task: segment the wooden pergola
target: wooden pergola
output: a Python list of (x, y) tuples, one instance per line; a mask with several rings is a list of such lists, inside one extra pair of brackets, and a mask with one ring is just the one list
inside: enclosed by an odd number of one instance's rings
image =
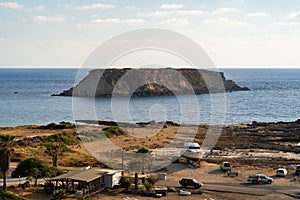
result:
[(104, 184), (104, 180), (103, 176), (108, 173), (106, 172), (100, 171), (96, 169), (90, 169), (88, 170), (71, 171), (56, 177), (52, 178), (48, 180), (49, 183), (54, 185), (54, 189), (65, 189), (67, 194), (68, 193), (82, 193), (82, 195), (91, 194), (97, 192), (105, 186)]

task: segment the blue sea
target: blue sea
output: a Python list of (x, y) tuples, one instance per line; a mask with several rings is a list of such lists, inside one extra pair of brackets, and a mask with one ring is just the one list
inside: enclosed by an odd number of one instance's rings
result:
[[(167, 97), (118, 99), (113, 102), (109, 99), (97, 98), (99, 99), (83, 98), (61, 97), (50, 97), (54, 93), (59, 93), (73, 86), (75, 82), (78, 69), (0, 69), (0, 126), (39, 125), (54, 122), (68, 121), (72, 122), (83, 119), (95, 119), (118, 120), (130, 122), (137, 122), (154, 120), (159, 121), (164, 121), (168, 120), (180, 123), (206, 123), (213, 124), (223, 120), (224, 124), (247, 123), (254, 121), (266, 122), (289, 121), (294, 121), (300, 118), (300, 69), (218, 69), (225, 73), (226, 78), (231, 79), (241, 86), (246, 86), (250, 88), (250, 91), (229, 92), (224, 95), (220, 94), (209, 94), (193, 96), (174, 97)], [(222, 106), (213, 107), (215, 101), (222, 103), (217, 104)], [(193, 103), (196, 99), (198, 106)]]

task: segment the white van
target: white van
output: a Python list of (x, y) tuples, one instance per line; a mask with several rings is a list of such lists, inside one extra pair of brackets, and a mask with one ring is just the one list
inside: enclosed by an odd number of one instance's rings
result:
[(281, 177), (285, 177), (287, 174), (287, 170), (284, 168), (279, 168), (276, 173), (276, 176)]
[(231, 166), (229, 162), (222, 162), (220, 165), (220, 170), (225, 171), (231, 171)]

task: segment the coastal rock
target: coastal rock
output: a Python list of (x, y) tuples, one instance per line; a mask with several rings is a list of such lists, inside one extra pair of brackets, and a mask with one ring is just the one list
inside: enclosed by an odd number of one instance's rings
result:
[(51, 96), (73, 96), (96, 97), (113, 97), (111, 96), (120, 97), (143, 97), (166, 96), (185, 95), (198, 94), (219, 93), (235, 91), (250, 90), (246, 87), (241, 87), (231, 80), (227, 80), (222, 72), (218, 72), (206, 70), (188, 69), (174, 69), (170, 68), (150, 69), (152, 68), (134, 69), (127, 68), (123, 69), (99, 69), (91, 70), (87, 76), (79, 82), (79, 84), (59, 94), (54, 94)]
[(30, 137), (24, 138), (20, 140), (18, 140), (16, 141), (17, 145), (22, 146), (29, 146), (33, 144), (43, 142), (43, 140), (47, 137), (43, 136), (44, 137), (40, 136), (36, 136), (34, 137)]

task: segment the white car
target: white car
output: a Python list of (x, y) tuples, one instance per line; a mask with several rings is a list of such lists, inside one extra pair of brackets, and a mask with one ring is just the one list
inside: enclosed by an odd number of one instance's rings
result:
[(281, 177), (285, 177), (287, 174), (287, 170), (284, 168), (279, 168), (276, 173), (276, 176)]
[(222, 162), (220, 165), (220, 170), (225, 171), (231, 171), (231, 164), (228, 162)]

